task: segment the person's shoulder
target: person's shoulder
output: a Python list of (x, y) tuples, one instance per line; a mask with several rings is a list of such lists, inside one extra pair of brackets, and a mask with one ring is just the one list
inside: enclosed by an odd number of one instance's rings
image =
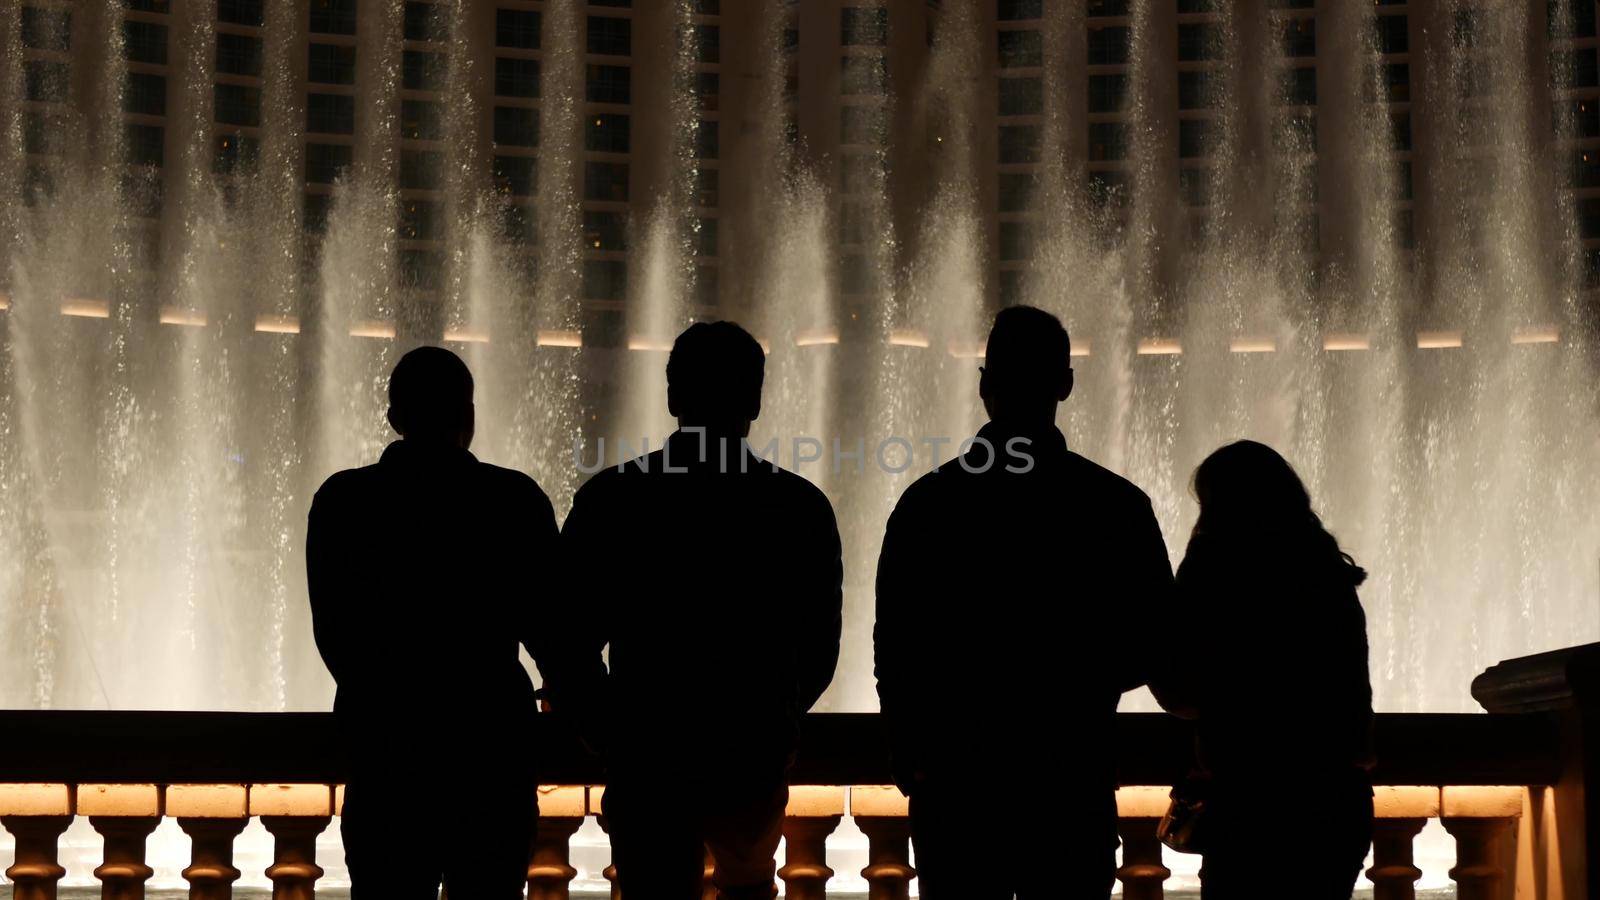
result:
[(772, 489), (793, 505), (811, 511), (820, 513), (825, 511), (829, 516), (833, 516), (833, 507), (825, 492), (810, 480), (793, 471), (774, 465), (763, 463), (757, 471), (768, 473)]
[(535, 503), (549, 506), (550, 502), (546, 493), (533, 477), (521, 471), (480, 461), (476, 465), (475, 470), (481, 483), (485, 489), (522, 503)]
[(1070, 476), (1083, 487), (1100, 495), (1103, 500), (1144, 508), (1151, 507), (1151, 501), (1145, 491), (1123, 476), (1076, 453), (1069, 451), (1067, 455)]
[(341, 502), (372, 490), (379, 480), (379, 466), (375, 464), (347, 469), (336, 472), (326, 478), (314, 494), (313, 503), (324, 505)]
[(663, 451), (659, 450), (618, 463), (608, 464), (593, 473), (577, 489), (574, 499), (574, 505), (582, 501), (592, 502), (609, 495), (623, 485), (629, 483), (642, 476), (661, 471)]
[(896, 509), (909, 508), (925, 503), (936, 502), (956, 486), (969, 473), (962, 467), (960, 458), (956, 457), (945, 461), (914, 479), (902, 493), (896, 504)]

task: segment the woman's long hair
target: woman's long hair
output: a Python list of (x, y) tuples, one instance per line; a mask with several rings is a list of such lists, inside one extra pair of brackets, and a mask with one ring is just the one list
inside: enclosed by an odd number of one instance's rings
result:
[(1201, 507), (1193, 537), (1227, 541), (1242, 540), (1305, 553), (1311, 558), (1325, 561), (1331, 568), (1347, 576), (1351, 585), (1360, 585), (1367, 573), (1344, 552), (1313, 510), (1309, 494), (1292, 466), (1272, 448), (1256, 441), (1242, 440), (1223, 446), (1211, 454), (1196, 468), (1191, 487)]

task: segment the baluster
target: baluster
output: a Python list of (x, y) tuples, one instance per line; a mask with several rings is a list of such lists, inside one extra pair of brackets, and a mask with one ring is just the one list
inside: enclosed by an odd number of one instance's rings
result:
[(860, 872), (869, 885), (868, 900), (908, 900), (910, 882), (917, 874), (910, 864), (910, 828), (907, 798), (894, 786), (858, 785), (849, 789), (849, 810), (854, 822), (869, 839), (869, 864)]
[(843, 787), (797, 786), (791, 788), (782, 828), (786, 848), (784, 865), (776, 872), (784, 882), (786, 900), (825, 900), (827, 883), (834, 873), (826, 863), (826, 839), (838, 826), (842, 819), (845, 805), (845, 792)]
[(249, 798), (250, 810), (261, 818), (262, 825), (274, 838), (274, 863), (264, 872), (273, 883), (273, 900), (314, 900), (315, 884), (325, 871), (315, 861), (315, 842), (318, 835), (330, 825), (333, 806), (333, 791), (328, 785), (251, 785)]
[(586, 810), (585, 790), (581, 787), (539, 788), (540, 813), (530, 857), (527, 900), (569, 900), (570, 883), (578, 872), (570, 863), (570, 839), (582, 824)]
[(234, 841), (248, 823), (248, 792), (244, 785), (170, 785), (165, 793), (167, 815), (174, 817), (191, 842), (191, 861), (181, 874), (190, 885), (189, 900), (230, 900), (232, 884), (242, 875), (233, 864)]
[[(589, 788), (589, 809), (596, 814), (597, 823), (603, 832), (609, 836), (609, 824), (607, 819), (601, 812), (603, 805), (604, 786), (598, 786)], [(617, 871), (614, 863), (607, 865), (602, 874), (610, 886), (610, 900), (621, 900), (621, 891), (617, 878)]]
[(159, 824), (162, 814), (162, 795), (156, 785), (79, 785), (77, 793), (76, 812), (89, 817), (90, 826), (103, 837), (103, 863), (93, 871), (102, 883), (102, 900), (143, 900), (145, 883), (153, 874), (153, 869), (145, 863), (146, 839)]
[(1121, 788), (1117, 790), (1118, 832), (1122, 842), (1121, 864), (1116, 871), (1116, 877), (1122, 883), (1124, 900), (1161, 900), (1164, 896), (1164, 883), (1172, 874), (1162, 861), (1162, 845), (1156, 835), (1157, 827), (1170, 802), (1170, 789), (1165, 787), (1134, 786)]
[(1374, 885), (1374, 900), (1415, 900), (1415, 881), (1422, 875), (1413, 862), (1413, 840), (1428, 820), (1440, 814), (1441, 793), (1437, 787), (1411, 786), (1376, 786), (1374, 790), (1373, 866), (1366, 873)]
[(1457, 885), (1457, 895), (1460, 900), (1501, 900), (1505, 895), (1503, 884), (1506, 877), (1515, 817), (1520, 816), (1523, 790), (1519, 788), (1477, 787), (1445, 787), (1442, 792), (1442, 809), (1441, 824), (1456, 839), (1457, 863), (1448, 872)]
[(15, 837), (14, 863), (4, 871), (13, 886), (12, 900), (56, 900), (58, 882), (66, 872), (58, 861), (58, 839), (73, 820), (73, 787), (65, 784), (0, 784), (0, 824)]

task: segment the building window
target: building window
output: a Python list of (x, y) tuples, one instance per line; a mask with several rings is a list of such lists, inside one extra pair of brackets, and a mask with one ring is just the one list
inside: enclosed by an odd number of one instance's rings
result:
[(128, 20), (123, 23), (123, 30), (126, 54), (129, 61), (161, 65), (165, 65), (167, 61), (167, 26), (148, 22)]
[(1042, 17), (1043, 0), (998, 0), (997, 9), (997, 19), (1003, 21), (1026, 20), (1038, 19)]
[(1111, 161), (1124, 159), (1126, 155), (1126, 124), (1121, 122), (1095, 122), (1089, 124), (1088, 131), (1089, 148), (1088, 157), (1089, 161)]
[(446, 16), (439, 13), (435, 4), (431, 2), (417, 2), (417, 0), (409, 0), (405, 3), (403, 32), (406, 40), (440, 42), (448, 40), (448, 24)]
[(999, 67), (1003, 69), (1010, 68), (1037, 67), (1043, 65), (1042, 35), (1039, 30), (1004, 30), (997, 33)]
[(1208, 120), (1194, 119), (1181, 119), (1179, 123), (1179, 154), (1181, 158), (1194, 158), (1203, 156), (1209, 145), (1208, 138), (1211, 124)]
[(402, 56), (402, 86), (409, 90), (438, 91), (443, 89), (446, 78), (444, 54), (423, 51), (405, 50)]
[(631, 54), (631, 19), (603, 16), (588, 16), (586, 42), (588, 53), (601, 55), (626, 56)]
[[(354, 98), (350, 96), (314, 93), (309, 93), (307, 97), (307, 131), (313, 133), (340, 134), (354, 134)], [(226, 86), (218, 85), (219, 91)], [(219, 112), (221, 106), (219, 94)]]
[(125, 126), (127, 157), (129, 164), (159, 167), (163, 165), (164, 151), (164, 129), (159, 126), (130, 123)]
[(314, 33), (323, 33), (348, 35), (356, 33), (356, 12), (357, 0), (310, 0), (309, 30)]
[(305, 153), (305, 179), (308, 183), (321, 184), (331, 184), (347, 172), (353, 162), (353, 149), (350, 145), (336, 144), (307, 143)]
[(166, 111), (166, 80), (163, 76), (130, 71), (123, 100), (124, 111), (130, 113), (155, 116), (164, 116)]
[(694, 95), (700, 110), (706, 112), (713, 112), (719, 110), (720, 92), (720, 74), (715, 72), (696, 72), (694, 78)]
[(260, 126), (260, 89), (253, 87), (228, 84), (216, 84), (214, 88), (214, 116), (217, 123), (249, 127)]
[(227, 133), (218, 135), (214, 138), (213, 173), (224, 176), (255, 172), (259, 159), (259, 144), (256, 139), (243, 135)]
[(39, 60), (25, 60), (24, 65), (25, 99), (34, 102), (64, 102), (67, 98), (70, 79), (70, 71), (67, 63)]
[(841, 93), (847, 95), (880, 95), (885, 92), (887, 77), (887, 59), (879, 54), (869, 56), (841, 56)]
[(627, 251), (626, 230), (626, 214), (619, 212), (587, 210), (583, 214), (584, 244), (586, 250), (605, 251)]
[(1547, 16), (1549, 37), (1567, 39), (1593, 37), (1596, 33), (1596, 17), (1595, 4), (1586, 0), (1564, 3), (1559, 0), (1547, 0)]
[(881, 143), (884, 137), (885, 125), (883, 107), (875, 105), (864, 106), (848, 105), (841, 107), (841, 143), (873, 145)]
[(625, 298), (627, 287), (627, 271), (625, 262), (614, 260), (585, 260), (583, 268), (583, 294), (585, 299), (596, 300), (621, 300)]
[(998, 154), (999, 162), (1003, 164), (1032, 163), (1039, 160), (1040, 128), (1036, 125), (1004, 125), (999, 127), (999, 143)]
[(629, 194), (629, 173), (627, 164), (592, 162), (586, 162), (584, 168), (584, 196), (586, 200), (599, 201), (627, 202)]
[(541, 36), (541, 15), (538, 11), (524, 10), (498, 9), (496, 15), (496, 45), (500, 47), (520, 49), (536, 49), (540, 46)]
[(720, 151), (720, 135), (719, 122), (712, 120), (700, 120), (696, 128), (694, 147), (695, 159), (717, 159)]
[(495, 143), (505, 146), (533, 147), (538, 144), (539, 130), (538, 110), (533, 108), (496, 106), (494, 110), (493, 127), (493, 138)]
[(692, 27), (692, 37), (699, 62), (709, 64), (720, 63), (720, 27), (716, 25), (709, 25), (697, 24)]
[(631, 8), (632, 4), (632, 0), (588, 0), (589, 5), (605, 7), (620, 8)]
[(1121, 74), (1090, 75), (1087, 82), (1088, 96), (1088, 111), (1099, 113), (1117, 112), (1123, 109), (1127, 92), (1127, 77)]
[(535, 194), (537, 183), (537, 159), (530, 156), (516, 156), (498, 155), (493, 158), (492, 175), (495, 190), (502, 195), (515, 196), (529, 196)]
[(700, 266), (695, 269), (694, 280), (692, 286), (692, 290), (695, 303), (701, 306), (714, 306), (718, 303), (719, 285), (719, 270), (712, 266)]
[(24, 113), (23, 130), (24, 152), (33, 155), (56, 155), (62, 152), (65, 143), (61, 120), (54, 117), (48, 117), (37, 112), (30, 111)]
[(1178, 170), (1179, 193), (1185, 204), (1190, 207), (1204, 207), (1208, 205), (1209, 191), (1209, 171), (1203, 168), (1183, 167)]
[(1210, 88), (1210, 73), (1203, 71), (1179, 71), (1178, 76), (1178, 86), (1179, 108), (1184, 110), (1208, 108), (1215, 105), (1215, 98)]
[(518, 205), (504, 206), (500, 237), (512, 243), (525, 245), (534, 243), (536, 236), (536, 219), (534, 210), (528, 206)]
[(716, 208), (719, 204), (719, 169), (697, 168), (695, 172), (694, 183), (694, 196), (697, 206), (703, 208)]
[(441, 282), (444, 268), (443, 254), (436, 251), (406, 249), (399, 252), (399, 267), (402, 286), (410, 288), (428, 290), (437, 289)]
[(627, 114), (594, 114), (587, 119), (585, 129), (585, 149), (594, 152), (617, 153), (628, 153), (630, 148), (630, 118)]
[(539, 96), (540, 74), (540, 65), (539, 60), (503, 57), (497, 57), (495, 65), (495, 93), (500, 96), (533, 98)]
[(1391, 114), (1391, 131), (1394, 150), (1403, 151), (1410, 151), (1412, 147), (1410, 120), (1410, 112), (1399, 112)]
[(1284, 21), (1284, 54), (1291, 57), (1307, 57), (1314, 56), (1316, 52), (1315, 18), (1292, 18)]
[(840, 8), (840, 41), (843, 46), (886, 46), (888, 35), (888, 9), (884, 7), (847, 7)]
[(715, 257), (718, 253), (718, 219), (702, 217), (698, 219), (694, 232), (694, 247), (695, 255), (703, 257)]
[(1581, 201), (1580, 210), (1580, 226), (1581, 236), (1585, 239), (1591, 239), (1600, 238), (1600, 198), (1586, 198)]
[(1383, 65), (1382, 72), (1386, 95), (1385, 99), (1389, 102), (1408, 102), (1410, 98), (1409, 93), (1409, 66), (1405, 63), (1388, 63)]
[(1312, 67), (1300, 67), (1289, 70), (1284, 87), (1284, 100), (1287, 104), (1300, 106), (1315, 105), (1317, 101), (1317, 92), (1316, 69)]
[(1178, 25), (1178, 58), (1182, 61), (1199, 61), (1220, 59), (1222, 55), (1221, 34), (1213, 23), (1191, 23)]
[(1027, 208), (1027, 202), (1033, 188), (1033, 175), (1025, 173), (1004, 173), (999, 173), (998, 181), (997, 202), (999, 212), (1021, 212)]
[(1032, 257), (1032, 237), (1030, 223), (1015, 221), (1001, 221), (999, 225), (999, 260), (1004, 261), (1024, 260)]
[(586, 97), (588, 101), (598, 103), (627, 104), (631, 102), (631, 69), (625, 66), (605, 65), (592, 65), (587, 66), (586, 81)]
[(1375, 19), (1378, 51), (1383, 54), (1396, 54), (1409, 52), (1408, 18), (1404, 15), (1380, 15)]
[(1087, 15), (1093, 17), (1102, 17), (1125, 16), (1129, 14), (1129, 0), (1088, 0), (1087, 7)]
[(326, 232), (333, 200), (332, 195), (320, 193), (307, 193), (304, 198), (302, 226), (307, 233), (314, 234), (322, 234)]
[(1569, 106), (1574, 136), (1579, 137), (1600, 137), (1600, 103), (1593, 99), (1579, 99), (1571, 101)]
[(1125, 64), (1128, 60), (1128, 52), (1130, 29), (1125, 26), (1090, 26), (1087, 30), (1087, 50), (1088, 62), (1095, 65), (1114, 64)]
[(313, 83), (346, 85), (355, 84), (356, 48), (351, 46), (311, 43), (308, 47), (308, 81)]
[(444, 166), (443, 154), (437, 151), (421, 150), (402, 150), (400, 157), (400, 167), (399, 180), (401, 189), (426, 190), (434, 190), (440, 188)]
[(256, 27), (260, 27), (264, 21), (262, 0), (217, 0), (217, 17), (220, 22)]
[(262, 40), (258, 37), (223, 32), (216, 35), (216, 69), (220, 73), (254, 77), (260, 76), (262, 69)]
[(1121, 171), (1102, 171), (1088, 172), (1086, 188), (1090, 202), (1100, 208), (1125, 205), (1128, 199), (1127, 174)]
[(404, 99), (401, 103), (400, 130), (403, 139), (418, 140), (441, 140), (443, 133), (443, 117), (441, 104), (433, 101)]
[(66, 51), (70, 49), (70, 33), (71, 11), (23, 7), (21, 21), (21, 34), (23, 47), (51, 51)]
[(1600, 85), (1600, 68), (1597, 68), (1596, 51), (1594, 47), (1575, 50), (1555, 52), (1551, 56), (1551, 68), (1560, 86), (1572, 88), (1592, 87)]
[(1043, 94), (1042, 79), (1037, 77), (1026, 78), (1003, 78), (998, 80), (998, 113), (1003, 116), (1024, 115), (1037, 115), (1043, 112)]
[(435, 240), (442, 234), (444, 217), (439, 203), (416, 199), (406, 199), (401, 203), (398, 233), (400, 238), (406, 240)]

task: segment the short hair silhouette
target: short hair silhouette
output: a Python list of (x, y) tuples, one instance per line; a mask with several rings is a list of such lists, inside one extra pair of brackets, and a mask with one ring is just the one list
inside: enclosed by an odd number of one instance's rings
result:
[(1070, 391), (1070, 340), (1067, 330), (1056, 316), (1035, 307), (1018, 305), (1004, 308), (996, 316), (987, 341), (984, 366), (986, 393), (997, 400), (1028, 403), (1056, 402), (1065, 398), (1064, 388)]
[(672, 415), (691, 424), (753, 421), (759, 414), (766, 356), (759, 343), (738, 324), (728, 321), (694, 323), (677, 337), (670, 353), (666, 370), (669, 408)]
[(407, 436), (433, 436), (452, 435), (470, 427), (474, 383), (469, 368), (456, 354), (447, 349), (434, 346), (422, 346), (412, 350), (402, 356), (390, 376), (388, 387), (390, 421), (398, 431)]

